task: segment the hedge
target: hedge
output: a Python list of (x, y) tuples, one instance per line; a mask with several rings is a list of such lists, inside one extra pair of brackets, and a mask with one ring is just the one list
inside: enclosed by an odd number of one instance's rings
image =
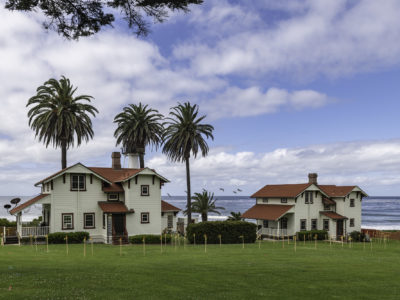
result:
[(356, 242), (360, 242), (364, 241), (364, 239), (367, 241), (365, 234), (361, 232), (357, 231), (354, 231), (350, 233), (350, 235), (352, 239), (352, 241)]
[(65, 243), (65, 237), (68, 236), (68, 243), (83, 243), (85, 236), (88, 241), (89, 237), (89, 233), (87, 232), (67, 232), (69, 233), (61, 232), (54, 232), (56, 233), (52, 233), (48, 234), (48, 242), (51, 244), (58, 244)]
[(225, 244), (229, 244), (242, 243), (242, 235), (245, 243), (254, 243), (256, 240), (256, 224), (243, 221), (209, 221), (193, 224), (189, 224), (187, 228), (187, 238), (190, 243), (194, 243), (194, 239), (197, 244), (204, 243), (204, 235), (207, 234), (207, 243), (212, 244), (217, 244), (220, 242), (219, 235), (221, 235), (221, 242)]
[[(132, 244), (142, 244), (143, 242), (143, 238), (145, 238), (145, 243), (148, 244), (159, 244), (161, 243), (160, 239), (160, 235), (136, 235), (134, 236), (130, 236), (129, 238), (129, 242)], [(166, 243), (170, 243), (171, 241), (171, 236), (172, 235), (168, 234), (166, 236)], [(165, 243), (165, 235), (163, 235), (162, 238), (163, 243)]]
[(303, 231), (297, 232), (297, 240), (302, 241), (303, 241), (305, 237), (305, 240), (315, 240), (315, 235), (317, 235), (317, 240), (325, 240), (327, 237), (328, 236), (327, 231), (323, 230), (312, 230), (310, 231)]

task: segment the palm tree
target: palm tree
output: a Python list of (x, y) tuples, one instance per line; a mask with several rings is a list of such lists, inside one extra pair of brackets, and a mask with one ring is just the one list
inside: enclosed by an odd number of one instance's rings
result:
[(233, 221), (241, 221), (242, 219), (241, 213), (240, 212), (234, 213), (236, 212), (231, 212), (231, 214), (228, 218), (228, 220)]
[(114, 119), (114, 123), (119, 124), (113, 135), (117, 138), (116, 145), (122, 144), (125, 153), (138, 153), (140, 158), (140, 168), (144, 168), (144, 161), (145, 147), (150, 144), (155, 146), (157, 148), (162, 140), (163, 127), (160, 121), (163, 119), (163, 115), (159, 114), (157, 110), (148, 108), (148, 105), (143, 105), (140, 102), (139, 105), (131, 104), (128, 106), (123, 108), (123, 112), (119, 113)]
[(61, 146), (62, 154), (61, 161), (62, 169), (66, 168), (67, 164), (67, 150), (70, 146), (74, 146), (75, 138), (78, 147), (85, 139), (86, 142), (94, 136), (92, 128), (92, 123), (89, 114), (94, 117), (98, 110), (90, 104), (82, 103), (80, 101), (86, 101), (90, 102), (93, 97), (87, 95), (73, 96), (78, 88), (74, 88), (69, 79), (62, 76), (60, 80), (50, 79), (41, 86), (37, 88), (37, 94), (29, 99), (26, 106), (35, 105), (28, 111), (29, 125), (35, 132), (35, 136), (39, 137), (39, 141), (43, 141), (47, 148), (50, 143), (56, 148)]
[[(211, 193), (205, 190), (204, 189), (202, 193), (196, 193), (194, 194), (196, 195), (191, 198), (195, 201), (191, 203), (191, 211), (193, 212), (200, 213), (202, 218), (202, 222), (203, 222), (207, 221), (208, 217), (208, 213), (216, 213), (220, 216), (220, 212), (217, 210), (223, 210), (226, 208), (222, 207), (217, 207), (215, 203), (214, 197), (214, 193)], [(188, 209), (184, 212), (187, 213)]]
[(166, 154), (171, 161), (185, 162), (186, 166), (187, 196), (187, 206), (188, 224), (191, 224), (191, 197), (190, 174), (190, 166), (189, 161), (191, 152), (196, 159), (199, 150), (204, 158), (208, 154), (209, 148), (204, 138), (204, 137), (214, 139), (212, 132), (214, 128), (208, 124), (200, 124), (206, 116), (198, 117), (198, 105), (192, 105), (188, 102), (182, 104), (178, 103), (178, 105), (172, 108), (170, 115), (173, 117), (167, 118), (166, 127), (163, 138), (164, 144), (162, 152)]

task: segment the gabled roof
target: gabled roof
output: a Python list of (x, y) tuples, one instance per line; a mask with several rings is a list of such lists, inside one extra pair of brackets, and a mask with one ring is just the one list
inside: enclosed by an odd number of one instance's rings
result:
[(89, 167), (87, 168), (105, 178), (111, 182), (120, 182), (135, 175), (145, 169), (135, 169), (123, 168), (119, 170), (113, 169), (114, 168), (93, 167)]
[(348, 218), (337, 213), (332, 211), (321, 211), (320, 213), (332, 219), (337, 220), (344, 219), (348, 219)]
[(297, 196), (307, 188), (312, 185), (309, 183), (305, 183), (307, 184), (289, 184), (271, 185), (267, 185), (262, 188), (251, 196), (252, 198), (265, 197), (285, 197), (292, 198)]
[(81, 163), (77, 163), (69, 167), (63, 169), (53, 174), (38, 182), (33, 185), (36, 186), (58, 177), (64, 174), (69, 170), (74, 167), (79, 165), (80, 166), (92, 172), (98, 177), (103, 180), (111, 184), (113, 182), (111, 182), (106, 178), (100, 174), (93, 170), (85, 166)]
[(178, 208), (163, 200), (161, 202), (161, 211), (164, 212), (177, 212), (181, 210), (181, 209)]
[(356, 186), (345, 186), (327, 185), (318, 185), (318, 187), (328, 195), (331, 197), (343, 197), (350, 193)]
[(40, 200), (50, 195), (48, 194), (41, 194), (29, 200), (10, 210), (10, 214), (14, 215), (14, 214), (19, 212), (25, 208), (30, 206), (34, 204)]
[(244, 213), (242, 214), (242, 218), (251, 219), (266, 220), (270, 220), (274, 221), (277, 220), (291, 209), (294, 205), (283, 205), (263, 204), (256, 204)]

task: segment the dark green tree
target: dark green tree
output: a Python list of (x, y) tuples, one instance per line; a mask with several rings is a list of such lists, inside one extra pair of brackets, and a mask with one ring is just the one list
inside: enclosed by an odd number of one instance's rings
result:
[(205, 138), (209, 138), (214, 139), (213, 134), (214, 126), (200, 123), (205, 119), (206, 115), (198, 117), (198, 105), (192, 105), (188, 102), (182, 104), (178, 103), (178, 105), (172, 108), (170, 114), (171, 117), (167, 118), (166, 126), (163, 138), (164, 143), (162, 152), (171, 160), (176, 162), (185, 162), (186, 166), (187, 196), (187, 206), (188, 224), (191, 224), (191, 195), (190, 172), (190, 165), (189, 160), (192, 153), (195, 159), (200, 150), (202, 156), (204, 157), (208, 154), (209, 148)]
[(119, 113), (114, 119), (114, 123), (117, 123), (117, 128), (114, 133), (114, 135), (117, 139), (116, 144), (117, 146), (121, 144), (125, 153), (138, 153), (140, 158), (140, 168), (144, 168), (144, 161), (145, 147), (149, 145), (155, 146), (156, 148), (162, 143), (163, 127), (161, 122), (163, 117), (157, 110), (148, 108), (148, 105), (143, 105), (140, 102), (139, 105), (131, 104), (128, 106), (123, 108), (123, 112)]
[(233, 221), (241, 221), (242, 219), (241, 213), (239, 212), (236, 213), (234, 212), (229, 213), (231, 214), (228, 218), (228, 220)]
[(94, 135), (92, 127), (92, 123), (89, 115), (95, 116), (98, 111), (95, 107), (82, 101), (90, 102), (93, 97), (87, 95), (73, 96), (78, 88), (74, 88), (69, 79), (62, 76), (60, 80), (50, 79), (41, 86), (37, 88), (37, 94), (29, 99), (27, 106), (34, 106), (28, 111), (29, 125), (35, 132), (35, 136), (48, 147), (51, 143), (55, 148), (60, 147), (62, 152), (61, 159), (61, 165), (63, 169), (67, 167), (67, 148), (74, 146), (75, 140), (78, 147), (84, 141), (88, 142)]
[[(226, 208), (222, 207), (217, 207), (215, 201), (216, 203), (216, 198), (214, 201), (214, 193), (211, 193), (205, 190), (201, 193), (195, 193), (191, 200), (195, 200), (191, 203), (191, 211), (197, 213), (201, 214), (202, 222), (204, 222), (208, 220), (208, 214), (211, 213), (215, 213), (219, 215), (221, 213), (217, 210), (223, 210)], [(188, 210), (186, 210), (185, 212), (186, 214)]]
[(145, 19), (151, 19), (155, 22), (164, 22), (168, 17), (168, 11), (179, 11), (188, 12), (191, 4), (197, 5), (202, 4), (203, 0), (80, 0), (76, 1), (66, 0), (7, 0), (5, 4), (5, 9), (30, 12), (34, 11), (41, 13), (45, 16), (44, 27), (48, 29), (56, 30), (59, 34), (68, 39), (79, 39), (79, 37), (89, 36), (99, 32), (104, 26), (112, 26), (116, 19), (122, 19), (127, 22), (128, 26), (139, 36), (148, 34), (149, 30), (149, 22)]

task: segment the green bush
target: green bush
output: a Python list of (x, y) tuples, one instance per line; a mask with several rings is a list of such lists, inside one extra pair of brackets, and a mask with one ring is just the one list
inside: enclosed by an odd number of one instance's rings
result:
[[(24, 237), (20, 239), (21, 244), (29, 245), (31, 242), (31, 241), (29, 237)], [(36, 242), (41, 244), (46, 242), (46, 238), (44, 237), (37, 237), (36, 240)], [(35, 244), (35, 240), (33, 236), (32, 239), (32, 244)]]
[(225, 244), (229, 244), (242, 243), (242, 235), (245, 243), (254, 243), (256, 240), (256, 224), (243, 221), (209, 221), (195, 224), (189, 224), (187, 228), (187, 238), (190, 243), (194, 243), (194, 239), (198, 243), (204, 243), (204, 235), (207, 234), (207, 243), (212, 244), (217, 244), (220, 242), (219, 235), (221, 235), (221, 242)]
[[(148, 244), (159, 244), (161, 243), (160, 239), (160, 235), (136, 235), (134, 236), (130, 236), (129, 238), (129, 242), (132, 244), (142, 244), (143, 242), (143, 238), (145, 238), (145, 243)], [(166, 236), (166, 243), (170, 243), (171, 241), (171, 236), (172, 235), (168, 234)], [(165, 235), (163, 235), (162, 238), (163, 243), (165, 243)]]
[(365, 238), (365, 234), (361, 232), (357, 231), (354, 231), (350, 233), (350, 234), (352, 241), (357, 242), (362, 242)]
[(16, 225), (16, 221), (9, 221), (8, 219), (4, 218), (0, 218), (0, 226), (11, 227), (15, 227)]
[(297, 232), (297, 239), (298, 241), (309, 240), (315, 240), (315, 236), (317, 235), (317, 240), (325, 240), (327, 237), (328, 236), (327, 231), (323, 230), (312, 230), (310, 231), (303, 231)]
[(87, 232), (67, 232), (69, 233), (61, 232), (54, 232), (56, 233), (52, 233), (48, 234), (48, 242), (51, 244), (59, 244), (67, 242), (65, 240), (66, 236), (68, 236), (68, 243), (83, 243), (85, 236), (88, 241), (89, 237), (89, 233)]

